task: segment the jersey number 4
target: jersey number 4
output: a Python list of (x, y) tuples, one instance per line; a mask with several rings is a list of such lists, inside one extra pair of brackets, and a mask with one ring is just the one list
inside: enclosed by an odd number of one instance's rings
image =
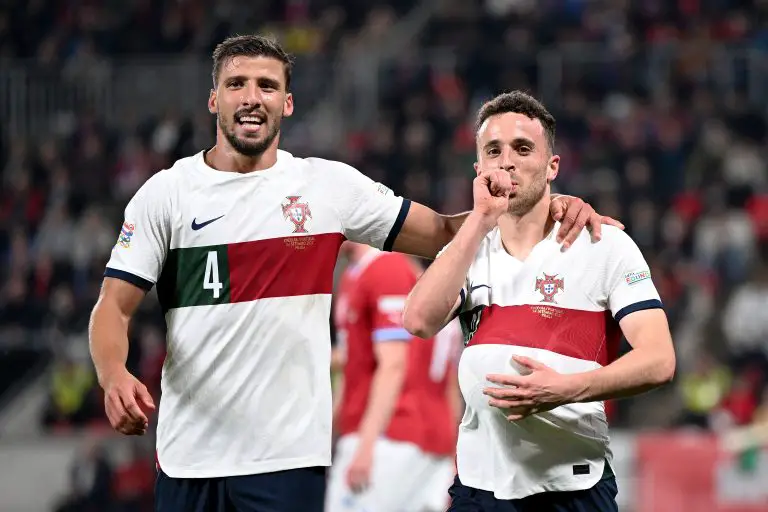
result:
[(209, 246), (171, 249), (164, 264), (162, 273), (158, 281), (157, 288), (158, 296), (164, 311), (176, 308), (199, 306), (208, 306), (231, 303), (230, 284), (230, 271), (227, 245), (218, 246)]
[(218, 255), (217, 251), (208, 251), (203, 283), (203, 289), (212, 291), (213, 298), (218, 299), (220, 296), (221, 291), (224, 285), (220, 280), (219, 273)]

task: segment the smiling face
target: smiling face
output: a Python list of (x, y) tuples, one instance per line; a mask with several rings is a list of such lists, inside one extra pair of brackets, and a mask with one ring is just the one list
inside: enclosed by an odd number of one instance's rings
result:
[(216, 87), (211, 93), (209, 99), (209, 111), (216, 114), (218, 122), (217, 138), (224, 138), (234, 150), (246, 156), (259, 156), (273, 145), (277, 144), (282, 118), (292, 115), (293, 109), (293, 95), (287, 92), (287, 80), (284, 63), (276, 58), (265, 56), (244, 56), (236, 55), (225, 60), (221, 65)]
[(546, 133), (539, 119), (531, 118), (524, 114), (513, 112), (503, 112), (486, 117), (477, 131), (477, 162), (474, 167), (478, 174), (485, 170), (503, 170), (509, 173), (513, 184), (509, 199), (508, 213), (519, 217), (528, 212), (541, 200), (548, 188), (549, 184), (557, 175), (559, 163), (559, 156), (551, 154)]

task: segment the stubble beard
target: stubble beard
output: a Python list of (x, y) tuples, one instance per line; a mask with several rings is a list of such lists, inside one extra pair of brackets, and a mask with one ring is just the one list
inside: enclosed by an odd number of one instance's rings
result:
[[(227, 140), (234, 150), (245, 156), (252, 157), (261, 156), (272, 143), (279, 134), (280, 130), (282, 116), (276, 119), (272, 125), (267, 127), (268, 132), (264, 139), (260, 140), (251, 140), (239, 138), (235, 133), (235, 125), (237, 122), (234, 116), (230, 125), (224, 122), (223, 118), (220, 113), (218, 116), (218, 123), (221, 130)], [(269, 119), (265, 124), (269, 125)]]
[(540, 202), (546, 191), (547, 185), (546, 168), (537, 174), (533, 182), (525, 189), (520, 191), (513, 197), (509, 199), (508, 213), (513, 216), (520, 217), (528, 213)]

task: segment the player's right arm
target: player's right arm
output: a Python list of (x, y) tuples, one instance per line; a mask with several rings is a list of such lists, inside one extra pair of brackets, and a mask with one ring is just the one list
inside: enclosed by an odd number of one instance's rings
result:
[(408, 296), (403, 316), (404, 327), (415, 336), (426, 339), (435, 335), (453, 318), (455, 311), (462, 305), (462, 293), (465, 287), (467, 274), (483, 239), (490, 230), (486, 221), (473, 211), (459, 230), (454, 239), (431, 265), (424, 272)]
[[(498, 217), (506, 211), (510, 186), (508, 173), (500, 171), (481, 173), (473, 182), (474, 207), (452, 241), (422, 275), (409, 295), (404, 313), (404, 326), (411, 334), (423, 338), (430, 338), (442, 329), (450, 320), (461, 303), (461, 292), (465, 284), (468, 271), (485, 236), (495, 227)], [(490, 189), (494, 189), (498, 195), (491, 195)]]
[(99, 298), (92, 312), (89, 330), (90, 351), (96, 370), (99, 384), (103, 388), (105, 396), (105, 412), (113, 428), (126, 435), (143, 435), (148, 427), (148, 418), (139, 405), (139, 400), (145, 408), (154, 409), (154, 403), (146, 387), (127, 371), (126, 364), (129, 349), (128, 334), (128, 327), (132, 316), (144, 297), (146, 291), (126, 281), (107, 277), (103, 283)]
[(161, 172), (149, 179), (132, 198), (125, 210), (125, 218), (105, 272), (105, 277), (99, 298), (92, 312), (89, 327), (89, 346), (99, 382), (105, 393), (105, 411), (113, 428), (126, 435), (145, 434), (149, 420), (140, 405), (153, 410), (154, 404), (146, 387), (127, 371), (126, 364), (128, 349), (128, 329), (132, 316), (146, 293), (157, 281), (168, 251), (171, 230), (170, 191), (167, 185), (167, 175)]

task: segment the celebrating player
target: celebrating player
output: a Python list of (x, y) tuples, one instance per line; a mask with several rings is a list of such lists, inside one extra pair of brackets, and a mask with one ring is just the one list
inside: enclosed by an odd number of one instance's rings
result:
[[(467, 406), (459, 430), (457, 449), (458, 474), (451, 489), (452, 511), (494, 510), (499, 511), (618, 510), (616, 482), (610, 466), (611, 455), (602, 400), (633, 395), (669, 382), (675, 370), (675, 357), (667, 320), (644, 258), (631, 238), (617, 228), (605, 227), (602, 243), (592, 244), (587, 236), (579, 236), (569, 251), (563, 253), (553, 239), (559, 225), (549, 217), (550, 184), (558, 174), (559, 156), (553, 154), (556, 121), (539, 102), (524, 93), (514, 92), (496, 97), (481, 108), (478, 117), (475, 207), (451, 243), (422, 276), (409, 297), (404, 316), (405, 327), (416, 335), (427, 338), (439, 330), (448, 318), (458, 314), (469, 340), (459, 362), (459, 384)], [(494, 181), (511, 185), (508, 197), (487, 195), (484, 190)], [(616, 360), (622, 332), (634, 350)]]
[[(333, 270), (343, 239), (431, 258), (452, 238), (465, 216), (444, 217), (424, 206), (402, 199), (343, 163), (314, 158), (298, 158), (278, 148), (281, 120), (294, 112), (290, 87), (292, 61), (276, 43), (258, 36), (238, 36), (222, 42), (213, 53), (213, 85), (207, 106), (217, 119), (216, 145), (153, 175), (129, 202), (119, 237), (106, 268), (104, 282), (89, 325), (91, 353), (105, 397), (105, 410), (113, 427), (124, 434), (143, 434), (148, 428), (148, 412), (155, 407), (143, 384), (126, 370), (128, 322), (147, 291), (155, 286), (167, 323), (167, 354), (162, 373), (162, 402), (158, 416), (156, 508), (160, 511), (228, 510), (269, 512), (320, 511), (325, 497), (325, 469), (331, 462), (330, 313)], [(562, 233), (567, 246), (588, 222), (596, 238), (605, 219), (577, 198), (560, 197), (549, 206), (554, 216), (566, 220)], [(492, 182), (486, 194), (499, 193), (499, 184)]]
[(459, 402), (455, 363), (461, 341), (458, 326), (453, 323), (429, 340), (411, 340), (412, 336), (402, 327), (402, 314), (406, 298), (422, 269), (408, 256), (383, 252), (365, 245), (345, 242), (342, 248), (350, 262), (341, 279), (335, 302), (336, 335), (346, 360), (341, 390), (337, 397), (340, 438), (337, 443), (329, 484), (326, 512), (364, 512), (414, 510), (426, 512), (444, 510), (447, 500), (447, 490), (455, 474), (453, 457)]

